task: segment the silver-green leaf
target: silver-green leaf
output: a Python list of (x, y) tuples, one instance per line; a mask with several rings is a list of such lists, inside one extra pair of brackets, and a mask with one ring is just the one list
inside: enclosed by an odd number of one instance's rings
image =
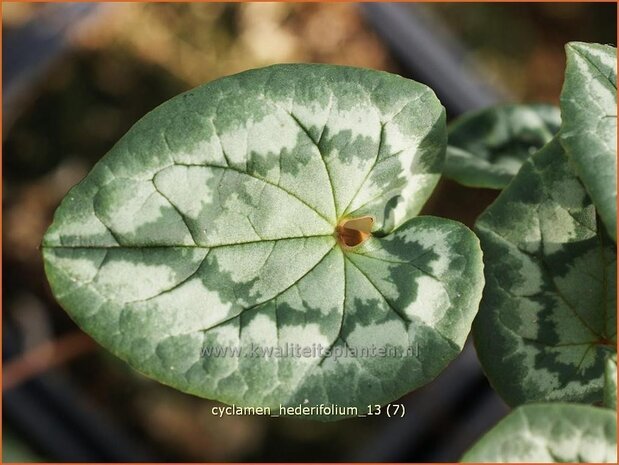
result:
[(534, 401), (570, 401), (590, 403), (602, 401), (605, 358), (616, 351), (616, 247), (597, 218), (595, 208), (579, 180), (569, 166), (567, 157), (558, 141), (554, 140), (525, 163), (516, 177), (477, 221), (476, 226), (484, 254), (486, 285), (480, 309), (473, 328), (476, 346), (481, 363), (494, 388), (511, 406)]
[(480, 439), (462, 458), (462, 462), (476, 463), (551, 463), (560, 462), (583, 463), (617, 463), (616, 413), (608, 409), (576, 404), (556, 403), (523, 405), (513, 411)]
[[(43, 241), (46, 272), (55, 296), (77, 323), (100, 343), (143, 373), (185, 392), (241, 406), (270, 407), (276, 415), (280, 405), (315, 408), (332, 404), (360, 409), (343, 415), (364, 414), (368, 404), (384, 404), (430, 381), (461, 351), (475, 314), (483, 285), (481, 253), (476, 236), (461, 224), (438, 218), (416, 216), (440, 177), (446, 144), (444, 109), (431, 90), (420, 84), (388, 73), (327, 65), (279, 65), (220, 79), (172, 99), (141, 119), (64, 199)], [(307, 416), (338, 418), (337, 413), (313, 410)]]
[(563, 124), (560, 133), (560, 140), (569, 155), (577, 173), (582, 180), (598, 211), (611, 237), (616, 241), (617, 205), (617, 59), (617, 52), (615, 47), (603, 45), (573, 42), (566, 45), (567, 63), (564, 86), (561, 95), (561, 109)]
[(559, 129), (561, 121), (559, 108), (550, 105), (542, 104), (517, 105), (508, 104), (488, 108), (462, 116), (449, 125), (447, 155), (444, 172), (445, 176), (466, 186), (499, 189), (504, 188), (518, 171), (525, 160), (552, 139)]

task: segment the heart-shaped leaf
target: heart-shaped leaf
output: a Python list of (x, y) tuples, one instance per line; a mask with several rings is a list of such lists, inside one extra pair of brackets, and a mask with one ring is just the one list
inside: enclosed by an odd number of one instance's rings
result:
[(608, 409), (575, 404), (557, 403), (522, 405), (513, 411), (480, 439), (462, 458), (462, 462), (525, 463), (547, 463), (560, 462), (583, 463), (617, 463), (616, 413)]
[(615, 353), (606, 360), (604, 394), (604, 405), (609, 408), (616, 410), (617, 408), (617, 357)]
[(454, 121), (448, 128), (448, 146), (444, 175), (466, 186), (499, 189), (504, 188), (518, 171), (525, 160), (551, 140), (559, 129), (561, 122), (559, 109), (553, 106), (544, 104), (516, 105), (509, 104), (492, 107), (465, 115)]
[[(174, 98), (143, 118), (63, 201), (43, 242), (46, 271), (55, 296), (76, 322), (104, 346), (149, 376), (186, 392), (238, 405), (271, 407), (336, 405), (364, 408), (369, 404), (386, 403), (431, 380), (461, 351), (483, 289), (481, 254), (475, 234), (459, 223), (431, 217), (415, 217), (439, 179), (445, 148), (444, 110), (430, 89), (420, 84), (388, 73), (325, 65), (280, 65), (224, 78)], [(341, 418), (342, 412), (312, 410), (304, 416)], [(344, 417), (367, 412), (344, 411)]]
[(582, 180), (598, 211), (611, 237), (616, 241), (617, 205), (617, 59), (616, 48), (604, 45), (573, 42), (566, 45), (567, 63), (564, 86), (561, 95), (561, 110), (563, 123), (560, 134), (560, 140), (571, 159), (577, 173)]
[(605, 358), (616, 351), (616, 247), (596, 220), (596, 212), (584, 188), (568, 164), (567, 158), (558, 141), (554, 140), (525, 163), (516, 177), (477, 221), (476, 226), (484, 254), (486, 285), (479, 313), (474, 324), (474, 335), (479, 358), (494, 388), (511, 405), (540, 400), (591, 402), (602, 401)]

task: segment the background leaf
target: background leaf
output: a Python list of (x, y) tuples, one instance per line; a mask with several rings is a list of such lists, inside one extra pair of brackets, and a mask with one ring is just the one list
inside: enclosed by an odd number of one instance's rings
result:
[(453, 122), (448, 129), (448, 142), (447, 155), (444, 173), (446, 177), (450, 178), (466, 186), (501, 189), (505, 187), (517, 172), (524, 161), (549, 141), (559, 129), (561, 122), (559, 109), (553, 106), (543, 104), (515, 105), (511, 104), (497, 106), (464, 115)]
[(605, 375), (604, 398), (604, 405), (609, 408), (616, 410), (617, 406), (617, 358), (615, 353), (614, 355), (609, 357), (606, 362)]
[(548, 403), (521, 406), (513, 411), (480, 439), (462, 458), (462, 462), (526, 462), (617, 463), (616, 420), (615, 413), (607, 409), (575, 404)]
[(617, 170), (617, 55), (615, 47), (603, 45), (572, 42), (566, 46), (567, 62), (564, 86), (561, 95), (561, 108), (563, 123), (560, 134), (561, 142), (571, 159), (577, 173), (582, 180), (595, 205), (611, 237), (616, 241), (617, 214), (616, 210), (617, 196), (616, 174)]
[(597, 220), (595, 209), (580, 182), (567, 163), (567, 158), (558, 141), (554, 140), (526, 162), (512, 182), (478, 220), (476, 226), (484, 254), (486, 285), (479, 313), (474, 324), (474, 337), (480, 361), (494, 388), (511, 405), (540, 400), (590, 402), (601, 402), (605, 359), (616, 350), (616, 248)]
[[(183, 391), (237, 405), (260, 406), (336, 404), (366, 408), (369, 403), (386, 403), (431, 380), (459, 353), (467, 337), (483, 288), (481, 253), (476, 236), (460, 223), (429, 217), (414, 218), (437, 182), (443, 161), (445, 144), (444, 110), (428, 87), (387, 73), (324, 65), (280, 65), (221, 79), (172, 99), (142, 119), (62, 202), (46, 235), (43, 250), (48, 278), (55, 295), (79, 325), (107, 348), (147, 375)], [(375, 236), (353, 249), (341, 248), (334, 233), (342, 218), (373, 216)], [(347, 350), (354, 356), (336, 358), (333, 354)], [(271, 356), (256, 356), (255, 348), (270, 352)], [(373, 346), (384, 354), (367, 355)], [(242, 357), (226, 351), (242, 348)]]

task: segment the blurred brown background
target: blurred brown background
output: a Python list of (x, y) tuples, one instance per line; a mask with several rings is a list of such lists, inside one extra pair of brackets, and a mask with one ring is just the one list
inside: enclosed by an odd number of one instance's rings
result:
[[(415, 67), (393, 49), (398, 37), (386, 38), (377, 25), (384, 19), (375, 5), (254, 3), (238, 4), (20, 4), (3, 2), (3, 340), (4, 379), (3, 460), (124, 460), (221, 461), (458, 460), (460, 452), (507, 411), (485, 382), (470, 348), (459, 366), (476, 376), (467, 384), (439, 380), (407, 398), (412, 404), (404, 421), (384, 418), (348, 420), (325, 424), (300, 420), (245, 417), (214, 418), (210, 412), (212, 402), (182, 394), (143, 377), (88, 341), (56, 304), (45, 281), (38, 245), (61, 198), (137, 119), (162, 102), (194, 86), (238, 71), (281, 62), (324, 62), (387, 70), (425, 81), (411, 71)], [(458, 44), (450, 58), (480, 79), (491, 100), (558, 102), (565, 62), (563, 45), (572, 39), (616, 44), (616, 4), (451, 4), (397, 5), (403, 21), (417, 20), (431, 44)], [(470, 225), (497, 192), (467, 189), (443, 181), (425, 212), (458, 219)], [(420, 43), (401, 44), (414, 54)]]

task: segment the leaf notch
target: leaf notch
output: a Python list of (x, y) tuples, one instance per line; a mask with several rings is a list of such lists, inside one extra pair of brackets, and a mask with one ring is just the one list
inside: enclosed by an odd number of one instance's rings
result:
[(336, 229), (336, 233), (339, 243), (343, 249), (351, 249), (360, 245), (370, 238), (372, 226), (374, 222), (374, 218), (370, 216), (366, 216), (358, 218), (348, 218), (341, 220)]

